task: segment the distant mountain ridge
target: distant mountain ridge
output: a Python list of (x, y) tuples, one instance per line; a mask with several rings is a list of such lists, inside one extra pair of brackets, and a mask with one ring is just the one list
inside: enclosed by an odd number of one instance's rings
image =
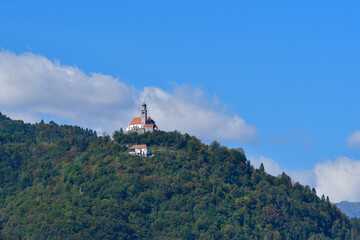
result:
[(351, 218), (355, 217), (360, 218), (360, 202), (354, 202), (344, 201), (339, 202), (341, 203), (336, 203), (336, 206), (340, 208), (340, 210), (346, 214)]

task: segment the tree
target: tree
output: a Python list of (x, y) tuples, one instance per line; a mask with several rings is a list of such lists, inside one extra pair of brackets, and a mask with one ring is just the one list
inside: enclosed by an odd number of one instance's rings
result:
[(261, 173), (265, 172), (264, 164), (262, 163), (261, 162), (259, 169), (260, 174)]

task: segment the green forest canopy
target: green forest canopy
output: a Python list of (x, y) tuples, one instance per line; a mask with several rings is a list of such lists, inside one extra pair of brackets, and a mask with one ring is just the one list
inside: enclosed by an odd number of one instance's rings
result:
[[(60, 126), (53, 122), (48, 123), (26, 124), (21, 121), (14, 121), (0, 113), (0, 239), (263, 239), (359, 239), (360, 226), (358, 219), (350, 219), (324, 197), (318, 198), (314, 189), (294, 182), (284, 173), (276, 177), (267, 174), (264, 168), (254, 169), (241, 149), (230, 149), (215, 142), (207, 146), (195, 137), (177, 132), (165, 132), (159, 131), (138, 135), (137, 133), (125, 134), (120, 131), (115, 132), (112, 137), (99, 137), (91, 130), (66, 125)], [(147, 144), (155, 154), (148, 158), (128, 155), (127, 148), (133, 144)]]

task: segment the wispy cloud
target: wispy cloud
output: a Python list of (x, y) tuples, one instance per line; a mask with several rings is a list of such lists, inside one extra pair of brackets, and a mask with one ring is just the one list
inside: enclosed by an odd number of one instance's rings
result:
[(62, 65), (57, 61), (52, 61), (43, 56), (27, 53), (18, 55), (4, 50), (0, 55), (0, 110), (14, 117), (22, 117), (31, 122), (40, 120), (42, 116), (50, 116), (57, 120), (79, 125), (101, 131), (111, 132), (127, 125), (132, 117), (139, 115), (139, 107), (144, 99), (148, 103), (149, 113), (158, 124), (160, 129), (169, 130), (177, 130), (195, 135), (205, 140), (230, 140), (242, 143), (256, 144), (258, 140), (255, 127), (247, 124), (241, 117), (226, 112), (226, 106), (217, 99), (211, 98), (202, 90), (194, 87), (186, 86), (175, 86), (173, 90), (169, 91), (150, 86), (138, 89), (111, 76), (98, 73), (87, 74), (75, 67)]
[(358, 130), (354, 132), (347, 138), (347, 146), (351, 148), (353, 148), (360, 149), (360, 130)]
[(277, 145), (283, 145), (289, 143), (293, 141), (300, 141), (304, 147), (308, 149), (312, 147), (312, 141), (313, 137), (312, 133), (307, 132), (303, 129), (297, 126), (295, 126), (292, 130), (283, 135), (279, 135), (272, 138), (271, 137), (271, 142)]
[(288, 137), (284, 136), (275, 136), (277, 137), (273, 137), (271, 140), (274, 144), (281, 145), (286, 143), (289, 142), (290, 139)]

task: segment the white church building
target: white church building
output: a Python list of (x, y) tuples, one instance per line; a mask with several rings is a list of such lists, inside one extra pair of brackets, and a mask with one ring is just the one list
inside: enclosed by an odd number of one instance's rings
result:
[(131, 132), (136, 132), (140, 133), (149, 132), (153, 132), (154, 130), (158, 130), (158, 128), (155, 122), (151, 117), (147, 116), (147, 111), (145, 102), (142, 106), (141, 111), (141, 117), (136, 117), (132, 119), (132, 120), (126, 129), (126, 133)]

